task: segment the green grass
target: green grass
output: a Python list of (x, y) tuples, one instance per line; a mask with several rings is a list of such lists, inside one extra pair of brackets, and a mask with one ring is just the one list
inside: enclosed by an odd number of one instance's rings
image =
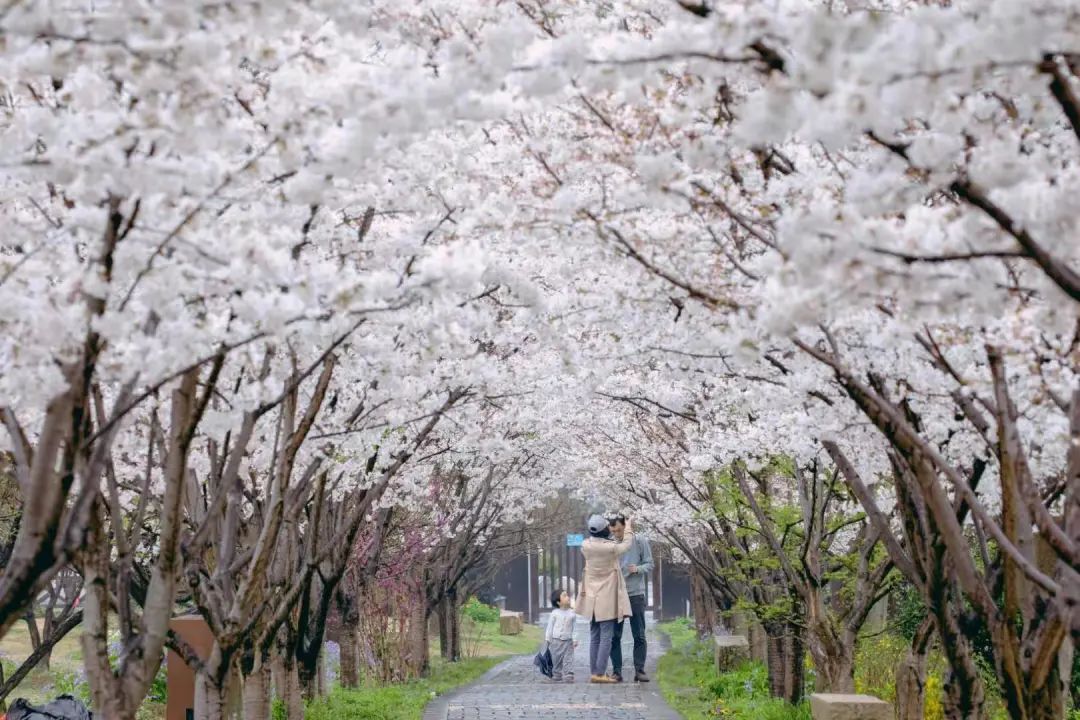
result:
[[(82, 654), (79, 642), (79, 632), (77, 628), (59, 642), (52, 652), (49, 671), (40, 665), (31, 672), (8, 698), (8, 702), (20, 697), (25, 698), (34, 704), (53, 699), (58, 693), (72, 691), (83, 670)], [(0, 642), (0, 656), (3, 660), (5, 677), (9, 677), (14, 671), (33, 651), (29, 633), (24, 621), (20, 619)]]
[(434, 698), (458, 687), (471, 683), (508, 656), (535, 653), (543, 638), (543, 631), (538, 627), (526, 626), (521, 634), (514, 636), (498, 635), (498, 623), (476, 623), (466, 618), (462, 624), (463, 652), (476, 654), (453, 664), (438, 658), (437, 638), (433, 644), (431, 672), (428, 677), (404, 683), (379, 686), (367, 686), (352, 690), (335, 687), (327, 698), (308, 705), (306, 717), (310, 720), (420, 720), (424, 708)]
[[(7, 699), (8, 704), (18, 698), (24, 698), (34, 704), (41, 704), (52, 700), (60, 694), (71, 694), (89, 704), (89, 688), (85, 680), (82, 651), (80, 645), (80, 629), (76, 628), (66, 636), (54, 647), (47, 670), (40, 665), (30, 672)], [(29, 632), (24, 621), (19, 620), (0, 642), (0, 656), (4, 665), (5, 677), (10, 677), (20, 663), (33, 652)], [(139, 708), (138, 720), (162, 720), (165, 716), (165, 703), (148, 700)]]
[(430, 677), (399, 684), (350, 690), (336, 687), (326, 699), (308, 705), (306, 716), (309, 720), (420, 720), (424, 707), (434, 698), (452, 689), (476, 680), (501, 660), (496, 657), (467, 658), (456, 663), (449, 663), (440, 659), (433, 660)]
[(699, 641), (694, 630), (686, 619), (661, 624), (659, 628), (670, 639), (672, 647), (659, 661), (657, 678), (664, 698), (685, 720), (709, 720), (717, 718), (727, 718), (733, 720), (810, 720), (809, 706), (805, 702), (792, 707), (781, 700), (769, 696), (766, 668), (761, 663), (749, 662), (732, 672), (718, 675), (714, 666), (713, 647), (708, 643)]
[[(466, 657), (505, 656), (535, 653), (543, 640), (544, 630), (536, 626), (525, 625), (520, 635), (499, 635), (499, 622), (476, 622), (465, 616), (461, 623), (462, 651)], [(433, 655), (438, 654), (438, 640), (436, 636), (433, 640)]]

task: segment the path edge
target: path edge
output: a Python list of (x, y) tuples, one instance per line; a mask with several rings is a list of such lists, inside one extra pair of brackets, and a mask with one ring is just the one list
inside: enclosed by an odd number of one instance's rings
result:
[(425, 707), (421, 716), (422, 720), (445, 720), (448, 714), (449, 705), (452, 700), (467, 690), (490, 680), (503, 669), (503, 666), (520, 658), (529, 656), (526, 654), (506, 656), (503, 660), (493, 666), (481, 676), (470, 682), (459, 686), (431, 700)]

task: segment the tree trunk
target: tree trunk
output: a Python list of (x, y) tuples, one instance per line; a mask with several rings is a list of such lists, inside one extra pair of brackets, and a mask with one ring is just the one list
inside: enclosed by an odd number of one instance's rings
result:
[[(36, 651), (42, 646), (42, 639), (34, 612), (34, 604), (32, 601), (26, 612), (25, 619), (31, 643), (32, 650)], [(49, 654), (44, 654), (37, 663), (47, 671), (49, 668)]]
[(314, 699), (318, 694), (319, 661), (322, 655), (321, 651), (311, 657), (306, 657), (302, 660), (294, 658), (291, 664), (297, 676), (303, 699), (308, 700)]
[(767, 665), (771, 695), (796, 705), (802, 699), (804, 679), (803, 659), (805, 651), (804, 644), (796, 628), (786, 625), (767, 627)]
[(304, 720), (304, 700), (299, 676), (297, 663), (286, 664), (285, 673), (285, 694), (284, 699), (287, 720)]
[(927, 667), (927, 657), (934, 625), (932, 618), (926, 618), (917, 629), (906, 657), (896, 669), (896, 720), (924, 720), (925, 686)]
[(316, 668), (316, 676), (315, 689), (316, 697), (321, 698), (325, 697), (327, 693), (326, 665), (325, 652), (320, 651), (317, 661)]
[(1066, 708), (1064, 686), (1060, 681), (1057, 662), (1043, 686), (1036, 691), (1027, 693), (1026, 698), (1026, 714), (1012, 714), (1013, 720), (1059, 720), (1065, 717)]
[(447, 595), (447, 612), (449, 627), (450, 661), (457, 662), (462, 658), (461, 647), (461, 639), (460, 614), (457, 599), (456, 592), (452, 591)]
[(826, 617), (819, 617), (809, 629), (809, 647), (816, 671), (815, 688), (818, 692), (848, 694), (854, 693), (854, 658), (855, 648), (853, 642), (845, 642), (836, 629)]
[(445, 596), (439, 602), (436, 607), (436, 615), (438, 627), (440, 656), (449, 661), (452, 657), (450, 634), (450, 620), (448, 606), (448, 600)]
[(783, 635), (770, 634), (767, 638), (767, 666), (770, 695), (777, 698), (784, 698), (786, 681), (787, 667)]
[[(223, 720), (225, 707), (224, 688), (219, 686), (210, 679), (205, 672), (196, 674), (195, 687), (194, 717), (198, 720)], [(103, 717), (113, 717), (106, 713), (102, 713)]]
[(717, 605), (710, 591), (706, 582), (699, 571), (695, 568), (691, 571), (690, 576), (691, 601), (694, 614), (695, 628), (699, 639), (703, 640), (710, 639), (718, 626)]
[(802, 634), (802, 629), (793, 624), (789, 624), (787, 637), (788, 667), (787, 691), (786, 700), (793, 705), (801, 702), (804, 696), (805, 676), (805, 644)]
[(943, 587), (938, 593), (933, 594), (928, 605), (934, 614), (935, 622), (949, 669), (944, 681), (945, 692), (943, 697), (944, 713), (949, 720), (985, 720), (987, 716), (984, 685), (967, 636), (961, 631), (958, 619), (958, 609), (952, 599), (955, 592)]
[(245, 720), (269, 720), (270, 714), (270, 672), (268, 664), (262, 661), (256, 660), (255, 666), (243, 678), (243, 693), (242, 698), (243, 716)]
[(815, 688), (817, 692), (846, 694), (853, 694), (855, 690), (854, 683), (854, 673), (853, 650), (852, 653), (824, 659), (815, 659), (814, 664), (816, 672), (815, 681)]
[(408, 626), (408, 634), (407, 641), (410, 675), (417, 676), (426, 675), (430, 666), (428, 624), (428, 613), (424, 602), (417, 602)]
[(287, 688), (285, 662), (279, 651), (274, 651), (271, 655), (270, 666), (271, 676), (271, 680), (273, 687), (273, 696), (283, 702), (285, 701)]
[(340, 684), (346, 688), (357, 688), (359, 684), (359, 654), (358, 631), (358, 618), (343, 616), (341, 622), (340, 645)]

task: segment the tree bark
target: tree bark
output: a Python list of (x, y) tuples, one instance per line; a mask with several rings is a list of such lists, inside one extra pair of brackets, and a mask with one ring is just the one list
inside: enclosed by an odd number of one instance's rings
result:
[(1050, 675), (1042, 686), (1034, 689), (1029, 686), (1026, 701), (1028, 713), (1024, 715), (1013, 714), (1014, 720), (1059, 720), (1065, 717), (1065, 689), (1060, 679), (1056, 661)]
[(789, 703), (794, 705), (802, 701), (804, 695), (805, 677), (805, 644), (802, 633), (802, 629), (793, 624), (789, 624), (787, 637), (788, 667), (787, 693), (786, 698)]
[(941, 604), (931, 604), (943, 650), (949, 667), (949, 672), (944, 682), (945, 690), (943, 701), (946, 717), (952, 720), (985, 720), (987, 716), (984, 685), (968, 639), (962, 632), (956, 615), (957, 607), (946, 598)]
[(340, 675), (340, 682), (344, 688), (357, 688), (359, 684), (359, 658), (358, 625), (359, 619), (351, 613), (342, 616), (341, 622), (340, 645), (341, 660)]
[(927, 666), (927, 658), (934, 625), (932, 618), (927, 618), (918, 626), (907, 655), (896, 670), (896, 720), (924, 720), (925, 688)]
[(690, 583), (695, 627), (699, 640), (705, 640), (711, 638), (718, 625), (717, 614), (717, 606), (712, 593), (698, 568), (693, 568), (690, 574)]
[(408, 632), (407, 643), (410, 674), (416, 676), (426, 675), (430, 666), (428, 624), (428, 614), (423, 600), (417, 602), (408, 626)]
[(318, 696), (318, 692), (321, 652), (311, 657), (306, 657), (302, 660), (293, 658), (292, 665), (296, 673), (302, 696), (305, 700), (311, 700)]
[(272, 652), (270, 664), (271, 680), (273, 687), (273, 694), (275, 698), (285, 702), (287, 687), (285, 663), (279, 651)]
[(447, 609), (449, 618), (450, 630), (450, 635), (451, 661), (456, 662), (460, 661), (462, 657), (461, 644), (460, 610), (458, 603), (456, 591), (452, 590), (448, 593), (447, 602)]
[[(25, 619), (31, 643), (32, 650), (35, 652), (42, 646), (42, 638), (38, 626), (34, 608), (34, 602), (31, 602), (26, 611)], [(49, 666), (49, 658), (47, 654), (41, 657), (39, 663), (44, 669), (48, 670)]]
[(253, 667), (243, 676), (243, 693), (242, 698), (243, 716), (245, 720), (269, 720), (270, 714), (270, 672), (268, 664), (257, 659)]
[(804, 652), (803, 642), (796, 628), (786, 624), (766, 628), (767, 636), (767, 665), (769, 678), (770, 694), (774, 697), (780, 698), (792, 704), (796, 704), (802, 699), (804, 674), (803, 666)]
[(440, 656), (446, 660), (450, 660), (452, 656), (450, 634), (450, 619), (448, 609), (448, 599), (445, 597), (438, 602), (436, 609), (436, 615), (438, 628)]
[[(223, 720), (225, 704), (223, 688), (218, 686), (204, 673), (197, 673), (195, 684), (195, 694), (194, 713), (196, 720)], [(103, 716), (112, 717), (107, 715)]]
[(320, 652), (317, 659), (316, 667), (315, 697), (322, 698), (327, 695), (326, 664), (325, 652)]
[(845, 642), (843, 636), (830, 621), (827, 615), (821, 613), (811, 622), (808, 633), (808, 644), (816, 672), (815, 688), (819, 692), (849, 694), (854, 693), (854, 643)]
[(285, 690), (284, 699), (287, 720), (304, 720), (304, 701), (298, 672), (297, 663), (286, 664), (284, 675)]

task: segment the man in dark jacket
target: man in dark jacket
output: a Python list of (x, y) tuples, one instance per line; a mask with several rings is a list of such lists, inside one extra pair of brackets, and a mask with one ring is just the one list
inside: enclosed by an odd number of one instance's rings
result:
[[(646, 628), (645, 619), (647, 580), (653, 569), (653, 559), (649, 542), (641, 533), (635, 533), (632, 537), (632, 548), (621, 557), (621, 563), (632, 612), (629, 622), (634, 641), (633, 654), (635, 673), (634, 679), (638, 682), (648, 682), (649, 679), (644, 670), (647, 653)], [(611, 653), (613, 675), (617, 681), (623, 681), (622, 670), (623, 663), (621, 642), (623, 629), (623, 621), (618, 621), (615, 626), (612, 640)], [(622, 541), (626, 523), (625, 517), (619, 515), (610, 520), (612, 538)]]

